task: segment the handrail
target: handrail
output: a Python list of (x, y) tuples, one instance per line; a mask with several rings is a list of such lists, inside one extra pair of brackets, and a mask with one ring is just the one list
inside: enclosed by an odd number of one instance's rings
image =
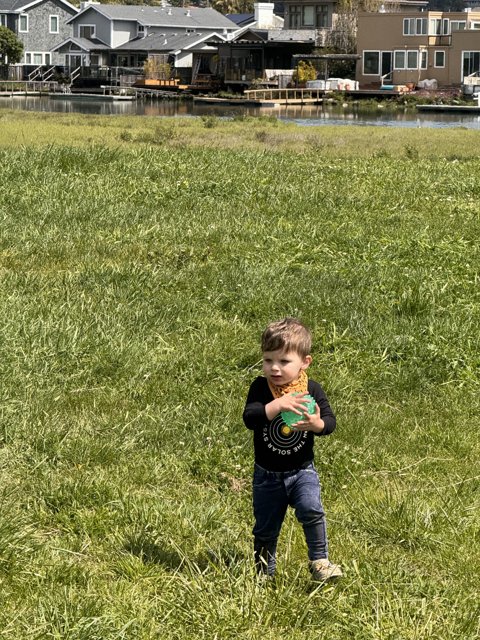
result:
[(42, 80), (44, 81), (48, 81), (55, 73), (55, 67), (53, 66), (48, 69), (42, 74)]
[(41, 65), (37, 67), (29, 74), (28, 75), (28, 80), (31, 81), (35, 78), (42, 75), (41, 68), (42, 70), (42, 66)]

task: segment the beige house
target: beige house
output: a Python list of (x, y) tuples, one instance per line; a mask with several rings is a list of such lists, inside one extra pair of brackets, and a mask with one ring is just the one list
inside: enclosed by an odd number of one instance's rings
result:
[(358, 18), (357, 51), (360, 57), (357, 67), (356, 78), (361, 88), (378, 88), (382, 85), (405, 85), (411, 83), (416, 85), (435, 80), (439, 87), (459, 87), (466, 77), (480, 72), (480, 10), (469, 10), (464, 12), (414, 11), (399, 13), (361, 13)]

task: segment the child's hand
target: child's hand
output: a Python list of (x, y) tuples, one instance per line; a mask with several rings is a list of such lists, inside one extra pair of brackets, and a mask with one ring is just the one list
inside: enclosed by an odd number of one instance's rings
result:
[(269, 420), (271, 420), (277, 415), (285, 411), (290, 411), (301, 416), (303, 415), (303, 410), (310, 401), (305, 397), (309, 394), (305, 392), (306, 393), (293, 394), (295, 393), (286, 394), (272, 401), (265, 406), (266, 415)]
[(278, 399), (279, 401), (280, 412), (290, 411), (299, 415), (302, 416), (304, 411), (310, 400), (305, 397), (309, 394), (306, 392), (304, 393), (298, 393), (296, 394), (292, 393), (284, 395)]
[(291, 425), (293, 430), (304, 431), (311, 431), (315, 433), (319, 433), (324, 430), (325, 425), (320, 415), (320, 409), (317, 403), (315, 406), (315, 412), (312, 414), (304, 414), (301, 420), (296, 423)]

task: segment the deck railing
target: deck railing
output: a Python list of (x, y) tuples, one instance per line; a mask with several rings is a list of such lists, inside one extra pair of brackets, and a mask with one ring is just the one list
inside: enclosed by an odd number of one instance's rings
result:
[(325, 89), (299, 88), (267, 89), (244, 90), (244, 94), (248, 100), (259, 101), (263, 101), (280, 102), (284, 104), (306, 104), (310, 103), (321, 102), (327, 92)]

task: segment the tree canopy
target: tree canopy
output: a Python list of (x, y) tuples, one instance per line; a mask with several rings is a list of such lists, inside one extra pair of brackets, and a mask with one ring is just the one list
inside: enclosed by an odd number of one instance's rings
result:
[(15, 64), (21, 61), (23, 53), (23, 45), (12, 30), (0, 25), (0, 65)]

